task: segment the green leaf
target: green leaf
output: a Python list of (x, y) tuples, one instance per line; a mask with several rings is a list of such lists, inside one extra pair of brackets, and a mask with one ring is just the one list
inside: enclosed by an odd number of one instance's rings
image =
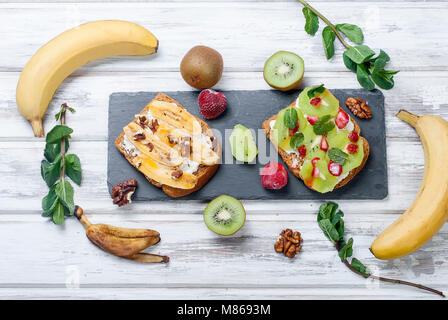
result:
[(78, 185), (80, 185), (82, 180), (82, 174), (80, 161), (78, 156), (74, 154), (69, 154), (65, 156), (66, 174), (72, 181)]
[(290, 129), (295, 129), (297, 125), (298, 117), (298, 116), (297, 112), (295, 108), (292, 107), (285, 110), (284, 119), (284, 125)]
[(313, 36), (315, 35), (319, 28), (319, 20), (316, 14), (306, 7), (305, 6), (302, 10), (304, 16), (306, 20), (305, 27), (305, 31), (309, 34)]
[(59, 154), (53, 163), (51, 163), (46, 160), (42, 160), (41, 165), (41, 175), (44, 180), (49, 187), (50, 187), (60, 178), (61, 172), (61, 155)]
[[(50, 144), (47, 143), (45, 147), (44, 153), (44, 157), (50, 162), (54, 162), (54, 161), (59, 153), (60, 155), (61, 149), (61, 142), (59, 141), (58, 143)], [(66, 153), (69, 147), (69, 139), (67, 138), (65, 138), (65, 151)]]
[(365, 65), (363, 64), (358, 64), (357, 69), (357, 73), (356, 71), (358, 81), (362, 87), (368, 90), (373, 90), (375, 87), (375, 85), (370, 76)]
[(313, 127), (313, 130), (315, 134), (319, 135), (323, 135), (329, 132), (335, 128), (335, 125), (333, 121), (330, 121), (331, 117), (330, 115), (325, 115), (318, 120)]
[(357, 26), (356, 25), (344, 23), (345, 24), (338, 24), (336, 25), (336, 29), (344, 34), (348, 39), (357, 44), (361, 44), (363, 42), (364, 38), (362, 30)]
[(54, 223), (58, 225), (62, 225), (64, 221), (64, 207), (60, 201), (57, 201), (57, 205), (56, 205), (55, 209), (52, 214), (52, 219)]
[(302, 145), (304, 141), (304, 134), (300, 132), (297, 132), (291, 137), (290, 142), (290, 146), (292, 149), (296, 149)]
[(322, 204), (319, 209), (319, 212), (317, 218), (318, 221), (325, 219), (332, 220), (339, 205), (333, 202), (328, 202), (323, 204)]
[(351, 262), (351, 266), (356, 270), (362, 273), (362, 274), (369, 275), (370, 273), (368, 269), (362, 262), (355, 258), (352, 258)]
[(357, 64), (347, 56), (346, 52), (344, 52), (343, 55), (343, 60), (346, 67), (350, 70), (354, 72), (358, 71), (357, 70)]
[(345, 162), (348, 157), (348, 154), (337, 148), (332, 148), (328, 151), (328, 155), (330, 159), (330, 160), (341, 165), (344, 165)]
[(373, 56), (376, 53), (366, 45), (356, 45), (358, 46), (351, 47), (345, 51), (346, 56), (349, 58), (358, 65), (363, 63)]
[(335, 227), (340, 237), (340, 239), (342, 239), (344, 235), (345, 230), (344, 227), (345, 224), (343, 219), (339, 219), (339, 220), (335, 225)]
[(334, 243), (338, 242), (340, 238), (339, 234), (338, 232), (329, 219), (323, 219), (318, 222), (319, 226), (324, 233), (327, 238)]
[(344, 214), (340, 209), (338, 212), (334, 214), (334, 215), (331, 219), (332, 224), (335, 225), (339, 222), (341, 221), (341, 219), (344, 215)]
[(46, 138), (46, 142), (50, 144), (53, 144), (58, 142), (64, 137), (66, 137), (70, 135), (73, 131), (72, 129), (64, 125), (57, 125), (47, 134)]
[(353, 247), (353, 238), (350, 238), (349, 241), (342, 246), (339, 251), (338, 254), (342, 261), (352, 256), (353, 252), (352, 245)]
[(380, 49), (380, 52), (378, 56), (377, 57), (373, 57), (367, 61), (374, 62), (378, 59), (382, 59), (387, 61), (385, 62), (389, 62), (390, 60), (390, 58), (388, 54), (384, 51)]
[(56, 185), (55, 192), (58, 198), (64, 206), (68, 208), (71, 216), (72, 214), (73, 216), (75, 206), (73, 196), (74, 198), (74, 190), (72, 186), (69, 181), (63, 180)]
[(55, 185), (53, 185), (50, 189), (48, 194), (42, 200), (42, 209), (44, 212), (51, 213), (54, 209), (56, 205), (57, 200), (57, 196), (55, 192)]
[(383, 89), (388, 90), (394, 87), (394, 82), (393, 78), (389, 78), (381, 71), (372, 74), (372, 78), (375, 84), (379, 87)]
[(307, 94), (310, 99), (314, 98), (317, 94), (323, 93), (325, 90), (324, 84), (320, 84), (322, 85), (312, 87), (312, 88), (307, 91)]
[(334, 41), (336, 36), (331, 27), (328, 26), (324, 28), (322, 32), (322, 36), (325, 54), (327, 58), (327, 59), (331, 59), (334, 55), (335, 51), (334, 45)]

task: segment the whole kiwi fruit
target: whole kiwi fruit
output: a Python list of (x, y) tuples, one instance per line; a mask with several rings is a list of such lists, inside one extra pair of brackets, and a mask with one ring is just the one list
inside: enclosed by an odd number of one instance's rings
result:
[(223, 58), (219, 52), (209, 47), (203, 46), (195, 46), (186, 53), (181, 62), (180, 69), (183, 79), (191, 86), (197, 89), (205, 89), (213, 87), (221, 78), (223, 70)]

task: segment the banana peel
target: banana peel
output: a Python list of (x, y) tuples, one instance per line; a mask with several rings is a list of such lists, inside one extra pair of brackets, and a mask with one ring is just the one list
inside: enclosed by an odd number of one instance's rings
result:
[(76, 205), (75, 215), (85, 228), (88, 239), (97, 246), (103, 250), (116, 256), (143, 263), (168, 263), (170, 257), (140, 252), (147, 248), (156, 244), (160, 241), (160, 235), (157, 231), (148, 229), (142, 229), (124, 228), (101, 224), (91, 224), (84, 214), (83, 209)]

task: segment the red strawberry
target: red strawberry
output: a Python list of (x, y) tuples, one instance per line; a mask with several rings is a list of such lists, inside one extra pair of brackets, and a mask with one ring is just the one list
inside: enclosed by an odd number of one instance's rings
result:
[(289, 132), (292, 137), (298, 130), (299, 128), (299, 122), (297, 122), (296, 127), (293, 129), (289, 129)]
[(356, 143), (359, 139), (359, 134), (355, 132), (351, 132), (348, 136), (348, 139), (351, 141)]
[(359, 145), (353, 144), (349, 144), (347, 147), (347, 151), (351, 154), (353, 154), (357, 152), (358, 146)]
[(318, 107), (320, 104), (322, 100), (321, 98), (317, 97), (315, 98), (314, 98), (310, 100), (310, 104), (316, 107)]
[(336, 117), (335, 122), (336, 126), (340, 129), (341, 129), (345, 128), (349, 121), (349, 117), (347, 113), (343, 110), (340, 108)]
[(314, 167), (319, 159), (320, 161), (320, 159), (321, 158), (317, 157), (313, 159), (312, 158), (311, 162)]
[(328, 165), (328, 169), (330, 173), (334, 176), (340, 176), (342, 172), (342, 166), (339, 164), (332, 161), (330, 161)]
[(284, 166), (279, 163), (273, 162), (265, 166), (261, 171), (261, 182), (263, 186), (268, 189), (279, 189), (283, 187), (287, 184), (288, 178), (288, 174)]
[(322, 138), (320, 146), (320, 149), (324, 151), (327, 151), (329, 147), (328, 144), (327, 139), (326, 141), (326, 136), (325, 134)]
[(316, 116), (309, 116), (308, 115), (307, 120), (311, 125), (313, 125), (320, 119)]
[(300, 156), (303, 158), (306, 156), (307, 150), (305, 145), (301, 145), (300, 147), (299, 145), (298, 151)]
[(210, 89), (205, 89), (199, 94), (198, 101), (200, 111), (203, 117), (207, 119), (212, 119), (217, 117), (225, 111), (227, 102), (224, 94)]

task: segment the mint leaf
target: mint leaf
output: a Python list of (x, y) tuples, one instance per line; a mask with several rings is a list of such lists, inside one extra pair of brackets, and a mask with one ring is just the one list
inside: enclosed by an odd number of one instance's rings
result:
[(339, 205), (333, 202), (328, 202), (326, 203), (325, 203), (320, 206), (317, 218), (318, 221), (325, 219), (332, 220)]
[(297, 125), (298, 117), (298, 115), (296, 109), (293, 107), (292, 107), (285, 110), (284, 119), (284, 125), (290, 129), (295, 129)]
[(78, 185), (80, 185), (82, 180), (82, 174), (80, 160), (78, 156), (74, 154), (69, 154), (65, 156), (66, 175), (72, 180), (72, 181)]
[[(44, 156), (49, 162), (53, 162), (60, 153), (61, 151), (61, 141), (58, 142), (53, 144), (46, 144), (44, 152)], [(65, 150), (67, 153), (67, 151), (69, 147), (69, 140), (66, 136), (65, 141)]]
[(323, 93), (325, 90), (324, 84), (322, 84), (318, 86), (315, 86), (311, 88), (307, 91), (307, 94), (310, 99), (314, 98), (317, 94)]
[(355, 258), (352, 258), (351, 262), (351, 266), (356, 270), (360, 272), (365, 275), (369, 275), (370, 273), (368, 269), (362, 262)]
[(335, 225), (339, 222), (341, 221), (341, 219), (344, 215), (344, 213), (340, 210), (336, 213), (335, 213), (331, 219), (332, 224)]
[(46, 138), (46, 142), (50, 144), (53, 144), (58, 142), (64, 137), (66, 137), (70, 135), (73, 131), (72, 129), (64, 125), (57, 125), (47, 134)]
[(383, 72), (384, 70), (372, 74), (372, 78), (375, 84), (379, 87), (383, 89), (388, 90), (394, 87), (394, 81), (392, 77), (388, 77), (388, 75)]
[(363, 42), (364, 38), (362, 30), (357, 26), (356, 25), (344, 23), (345, 24), (338, 24), (335, 26), (337, 30), (343, 33), (348, 39), (357, 44), (361, 44)]
[(296, 149), (303, 144), (304, 138), (304, 137), (303, 133), (299, 132), (297, 132), (291, 137), (290, 142), (290, 146), (292, 149)]
[(48, 194), (42, 200), (42, 208), (43, 212), (49, 214), (46, 216), (50, 216), (52, 212), (55, 208), (57, 200), (57, 197), (55, 191), (55, 185), (53, 185), (50, 189)]
[(376, 53), (366, 45), (356, 45), (358, 46), (351, 47), (345, 51), (346, 56), (349, 58), (358, 65), (363, 63), (373, 56)]
[(348, 157), (348, 154), (337, 148), (332, 148), (328, 151), (328, 155), (330, 159), (330, 160), (341, 165), (344, 165), (345, 162)]
[(339, 220), (335, 225), (335, 227), (340, 237), (340, 239), (342, 239), (344, 235), (345, 230), (344, 228), (345, 224), (343, 219), (339, 219)]
[(373, 90), (375, 87), (375, 85), (370, 76), (365, 65), (363, 64), (358, 64), (356, 73), (357, 75), (357, 79), (361, 86), (366, 89), (369, 90)]
[(74, 190), (72, 186), (68, 181), (64, 180), (62, 180), (56, 185), (55, 192), (58, 198), (65, 207), (69, 210), (71, 216), (72, 214), (73, 216), (75, 206), (74, 203), (73, 196), (74, 198)]
[(60, 201), (57, 201), (56, 207), (52, 213), (52, 219), (54, 223), (58, 225), (62, 225), (64, 221), (64, 207)]
[(344, 52), (343, 55), (343, 61), (346, 67), (350, 70), (354, 72), (358, 71), (357, 70), (357, 64), (347, 56), (346, 52)]
[(317, 31), (318, 31), (319, 27), (319, 20), (316, 14), (306, 7), (305, 6), (302, 10), (304, 16), (306, 21), (305, 26), (305, 31), (310, 35), (314, 36)]
[(322, 32), (322, 36), (325, 54), (327, 58), (327, 59), (331, 59), (334, 55), (335, 52), (334, 43), (336, 36), (331, 27), (328, 26), (324, 28)]
[(323, 219), (318, 222), (319, 226), (324, 233), (327, 238), (332, 242), (335, 243), (339, 241), (340, 237), (338, 232), (329, 219)]
[(380, 52), (377, 57), (374, 57), (368, 60), (370, 62), (374, 62), (379, 59), (387, 60), (385, 61), (388, 62), (390, 61), (390, 57), (388, 56), (386, 52), (381, 49), (380, 48)]
[(61, 155), (59, 154), (53, 163), (51, 163), (46, 160), (42, 160), (41, 165), (41, 175), (43, 179), (50, 188), (59, 178), (61, 173)]
[(350, 238), (349, 241), (342, 246), (339, 251), (338, 254), (342, 261), (352, 256), (353, 252), (352, 245), (353, 247), (353, 238)]
[(319, 135), (323, 135), (329, 132), (335, 128), (335, 125), (333, 121), (330, 121), (331, 117), (330, 115), (325, 115), (318, 120), (313, 127), (313, 130), (315, 134)]

